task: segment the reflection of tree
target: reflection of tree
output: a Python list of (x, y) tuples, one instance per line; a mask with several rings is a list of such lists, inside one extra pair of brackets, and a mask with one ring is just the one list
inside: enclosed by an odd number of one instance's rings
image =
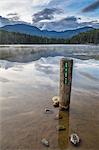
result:
[(59, 126), (62, 125), (66, 128), (66, 130), (60, 131), (59, 130), (58, 137), (58, 141), (59, 147), (61, 150), (65, 150), (63, 149), (67, 150), (65, 149), (68, 148), (69, 140), (69, 112), (61, 111), (59, 111), (59, 115), (63, 117), (62, 119), (59, 119)]

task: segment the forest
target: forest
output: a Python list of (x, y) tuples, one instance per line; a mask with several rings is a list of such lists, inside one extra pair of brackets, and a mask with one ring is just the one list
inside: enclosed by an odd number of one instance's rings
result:
[(65, 43), (65, 39), (60, 39), (50, 38), (38, 36), (33, 36), (25, 34), (13, 32), (9, 32), (4, 30), (0, 30), (0, 44), (57, 44), (57, 43), (61, 44)]
[(95, 44), (99, 44), (99, 29), (95, 29), (87, 32), (80, 33), (80, 34), (73, 37), (69, 39), (50, 38), (44, 37), (33, 36), (25, 34), (13, 32), (9, 32), (4, 30), (0, 30), (0, 44), (91, 44), (89, 43)]
[(66, 43), (71, 44), (89, 44), (90, 43), (95, 44), (99, 44), (99, 29), (95, 29), (87, 32), (80, 33), (79, 35), (75, 36), (70, 39), (66, 40)]

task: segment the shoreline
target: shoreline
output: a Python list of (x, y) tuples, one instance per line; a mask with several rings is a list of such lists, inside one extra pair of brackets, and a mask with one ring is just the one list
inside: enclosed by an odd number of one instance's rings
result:
[(39, 45), (44, 46), (50, 46), (48, 45), (52, 46), (50, 45), (55, 46), (61, 46), (59, 45), (63, 46), (67, 46), (65, 45), (71, 46), (69, 45), (74, 46), (74, 45), (77, 46), (75, 45), (84, 46), (99, 46), (99, 44), (87, 43), (89, 44), (42, 44), (44, 43), (40, 44), (36, 43), (38, 44), (0, 44), (0, 48), (1, 47), (5, 46), (3, 47), (10, 46), (41, 46)]

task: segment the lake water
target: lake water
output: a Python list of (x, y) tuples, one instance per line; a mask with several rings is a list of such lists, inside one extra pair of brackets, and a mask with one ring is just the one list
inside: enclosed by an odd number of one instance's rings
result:
[[(68, 150), (98, 150), (99, 148), (99, 46), (87, 45), (27, 45), (9, 46), (0, 46), (0, 149), (3, 150)], [(74, 59), (73, 75), (70, 110), (69, 112), (60, 112), (58, 108), (54, 108), (52, 104), (52, 97), (59, 94), (59, 67), (60, 59), (64, 57), (68, 57)], [(81, 139), (81, 143), (79, 147), (75, 147), (70, 143), (69, 138), (70, 134), (75, 132), (79, 135)], [(50, 146), (49, 148), (46, 148), (41, 142), (42, 137), (48, 139)], [(62, 124), (66, 127), (66, 131), (57, 131), (57, 126)], [(59, 113), (64, 116), (62, 120), (55, 120), (55, 116)], [(45, 114), (45, 107), (50, 109), (54, 112), (51, 114)]]

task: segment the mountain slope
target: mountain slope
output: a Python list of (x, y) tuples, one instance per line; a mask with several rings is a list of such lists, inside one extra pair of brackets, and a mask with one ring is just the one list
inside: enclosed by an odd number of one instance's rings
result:
[(78, 35), (71, 38), (67, 40), (66, 39), (66, 43), (71, 44), (87, 44), (91, 43), (95, 44), (99, 44), (99, 29), (95, 29), (90, 31), (89, 31), (82, 33), (81, 33)]
[(25, 34), (13, 32), (9, 32), (4, 30), (0, 30), (0, 44), (60, 44), (65, 43), (65, 39), (61, 39), (49, 38), (37, 36), (33, 36)]
[(12, 32), (17, 32), (26, 34), (36, 36), (48, 37), (55, 38), (66, 38), (64, 39), (72, 37), (82, 32), (84, 32), (94, 29), (91, 27), (85, 27), (73, 30), (69, 30), (61, 32), (52, 31), (42, 30), (41, 30), (36, 27), (24, 24), (18, 24), (14, 25), (8, 25), (1, 28), (1, 29)]

